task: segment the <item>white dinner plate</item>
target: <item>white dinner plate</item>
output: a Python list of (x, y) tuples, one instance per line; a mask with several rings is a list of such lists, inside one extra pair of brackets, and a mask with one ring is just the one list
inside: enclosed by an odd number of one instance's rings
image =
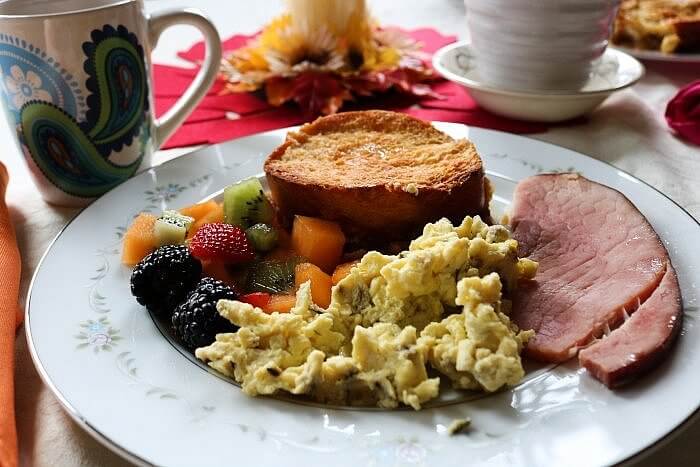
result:
[[(625, 193), (649, 219), (666, 244), (679, 275), (686, 313), (679, 343), (657, 371), (619, 392), (608, 390), (574, 363), (536, 369), (517, 387), (483, 397), (453, 393), (419, 412), (408, 409), (394, 411), (335, 408), (298, 403), (287, 398), (250, 398), (225, 379), (218, 378), (176, 346), (129, 294), (130, 269), (120, 264), (120, 242), (126, 228), (137, 212), (178, 208), (199, 201), (232, 182), (260, 173), (265, 156), (284, 139), (285, 130), (268, 132), (200, 150), (139, 174), (99, 199), (77, 216), (52, 243), (35, 274), (27, 303), (26, 329), (32, 355), (40, 374), (73, 418), (110, 448), (137, 463), (180, 466), (235, 465), (243, 466), (322, 465), (334, 466), (549, 465), (586, 466), (614, 464), (630, 458), (656, 444), (694, 414), (700, 404), (696, 381), (700, 372), (700, 330), (696, 325), (700, 259), (696, 248), (700, 225), (669, 199), (628, 174), (584, 155), (542, 142), (499, 132), (442, 123), (435, 125), (455, 137), (468, 137), (475, 142), (495, 186), (494, 208), (501, 211), (508, 207), (516, 181), (546, 171), (575, 171)], [(454, 418), (471, 417), (473, 426), (465, 433), (448, 437), (446, 427)]]
[(700, 63), (700, 53), (692, 53), (682, 54), (684, 53), (669, 54), (659, 51), (638, 49), (617, 45), (611, 46), (612, 47), (635, 57), (641, 60), (651, 61), (666, 62), (689, 63)]

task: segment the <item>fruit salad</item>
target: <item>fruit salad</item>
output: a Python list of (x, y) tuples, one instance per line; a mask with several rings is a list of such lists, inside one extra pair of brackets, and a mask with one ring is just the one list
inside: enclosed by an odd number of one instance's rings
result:
[(131, 291), (138, 302), (156, 315), (171, 322), (173, 331), (182, 344), (192, 350), (212, 343), (217, 333), (236, 331), (237, 327), (220, 316), (215, 304), (221, 299), (237, 300), (248, 303), (269, 313), (288, 313), (296, 303), (296, 292), (303, 283), (310, 282), (313, 302), (321, 308), (330, 304), (332, 286), (348, 275), (357, 261), (344, 257), (346, 242), (343, 232), (335, 222), (297, 215), (290, 230), (282, 228), (276, 220), (274, 210), (258, 178), (249, 178), (224, 189), (222, 204), (213, 200), (173, 210), (167, 210), (160, 214), (142, 213), (135, 218), (124, 237), (122, 263), (134, 267), (131, 278)]

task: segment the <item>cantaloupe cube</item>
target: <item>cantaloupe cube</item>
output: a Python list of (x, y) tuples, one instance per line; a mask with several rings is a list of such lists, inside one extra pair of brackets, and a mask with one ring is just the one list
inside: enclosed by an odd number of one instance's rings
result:
[(342, 254), (346, 239), (339, 225), (333, 222), (305, 216), (295, 216), (292, 232), (292, 246), (297, 253), (326, 272), (331, 273), (338, 264)]
[(194, 235), (203, 225), (213, 223), (219, 223), (223, 222), (224, 218), (224, 214), (223, 205), (215, 202), (216, 206), (194, 222), (190, 228), (187, 235), (188, 239), (193, 237)]
[(154, 227), (156, 220), (156, 216), (146, 213), (142, 213), (134, 219), (124, 236), (123, 245), (122, 262), (127, 265), (133, 266), (139, 263), (143, 258), (156, 249), (157, 243), (154, 231)]
[(337, 266), (332, 276), (332, 285), (336, 285), (343, 279), (349, 275), (353, 267), (355, 267), (361, 261), (357, 260), (349, 262)]
[(322, 271), (319, 267), (309, 263), (302, 263), (295, 266), (295, 284), (297, 289), (307, 281), (311, 281), (311, 293), (313, 302), (317, 305), (323, 308), (327, 308), (330, 304), (331, 300), (331, 295), (332, 281), (330, 276)]
[(296, 296), (287, 294), (275, 294), (270, 296), (269, 302), (264, 306), (263, 310), (267, 313), (279, 312), (280, 313), (289, 313), (296, 303)]
[(182, 214), (194, 218), (195, 222), (199, 220), (211, 211), (217, 209), (220, 205), (215, 201), (211, 200), (203, 203), (200, 203), (185, 207), (178, 211)]

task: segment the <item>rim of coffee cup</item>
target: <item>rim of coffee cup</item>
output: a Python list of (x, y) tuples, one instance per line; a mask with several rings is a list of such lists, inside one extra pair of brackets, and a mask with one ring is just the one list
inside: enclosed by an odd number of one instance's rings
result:
[[(117, 7), (136, 2), (138, 0), (114, 0), (102, 3), (95, 2), (96, 4), (82, 7), (78, 6), (65, 10), (61, 10), (56, 3), (52, 4), (56, 7), (55, 11), (39, 13), (3, 13), (3, 7), (22, 2), (20, 0), (9, 0), (7, 1), (0, 1), (0, 19), (22, 19), (45, 18), (51, 18), (72, 15), (91, 13)], [(53, 2), (46, 2), (46, 5), (50, 6)]]

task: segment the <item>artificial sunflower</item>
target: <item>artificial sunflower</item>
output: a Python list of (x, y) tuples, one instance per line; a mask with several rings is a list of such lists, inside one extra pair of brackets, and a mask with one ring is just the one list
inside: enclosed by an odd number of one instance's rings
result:
[(434, 78), (432, 70), (425, 65), (420, 44), (399, 30), (382, 29), (371, 19), (364, 0), (287, 0), (287, 12), (271, 21), (257, 36), (240, 49), (233, 52), (222, 64), (222, 73), (227, 81), (227, 90), (231, 92), (248, 92), (264, 89), (269, 103), (278, 106), (294, 100), (309, 115), (336, 113), (345, 102), (360, 96), (368, 96), (393, 89), (416, 95), (431, 94), (430, 87), (424, 83)]

